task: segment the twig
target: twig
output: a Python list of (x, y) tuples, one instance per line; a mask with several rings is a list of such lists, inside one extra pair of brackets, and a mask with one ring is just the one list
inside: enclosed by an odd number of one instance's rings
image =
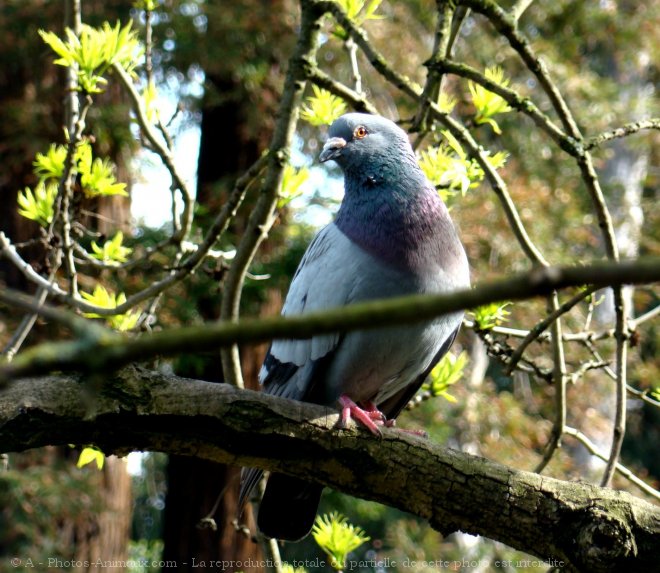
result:
[(364, 95), (353, 90), (341, 83), (336, 81), (316, 66), (308, 65), (306, 72), (306, 76), (308, 80), (347, 101), (355, 110), (377, 115), (378, 111), (372, 103), (368, 101)]
[(264, 155), (251, 166), (237, 181), (227, 201), (209, 229), (204, 239), (197, 250), (184, 260), (180, 266), (163, 278), (140, 291), (128, 297), (124, 303), (114, 308), (99, 307), (77, 297), (73, 297), (56, 284), (52, 284), (35, 272), (31, 265), (21, 257), (4, 233), (0, 232), (0, 253), (10, 260), (23, 274), (26, 278), (35, 284), (46, 288), (51, 296), (66, 303), (75, 308), (87, 313), (94, 313), (100, 316), (112, 316), (125, 313), (138, 304), (155, 296), (189, 275), (199, 266), (213, 245), (227, 228), (243, 199), (246, 191), (252, 181), (258, 176), (266, 162), (268, 155)]
[(625, 137), (639, 132), (646, 129), (651, 129), (660, 130), (660, 118), (652, 118), (629, 123), (614, 129), (589, 138), (584, 142), (583, 147), (585, 151), (599, 147), (604, 143), (608, 142), (614, 139)]
[[(242, 288), (246, 274), (259, 246), (266, 236), (273, 223), (283, 171), (295, 132), (308, 64), (314, 62), (317, 48), (318, 22), (323, 14), (314, 3), (303, 2), (302, 7), (302, 16), (300, 32), (294, 54), (291, 58), (267, 159), (267, 171), (264, 183), (255, 207), (248, 220), (244, 234), (237, 248), (236, 255), (225, 279), (221, 308), (221, 320), (234, 322), (238, 319)], [(235, 344), (221, 351), (224, 381), (243, 388), (238, 348)]]
[[(647, 484), (638, 477), (619, 462), (617, 462), (615, 469), (624, 477), (643, 491), (656, 499), (660, 499), (660, 492)], [(591, 454), (603, 461), (608, 461), (608, 457), (599, 451), (595, 444), (582, 432), (572, 427), (565, 427), (565, 434), (574, 438), (580, 442), (587, 450)]]
[(517, 0), (513, 7), (509, 10), (513, 19), (517, 22), (530, 5), (535, 1), (533, 0)]
[(549, 302), (551, 309), (550, 315), (555, 317), (550, 323), (552, 327), (553, 363), (553, 382), (555, 393), (555, 419), (553, 425), (550, 444), (546, 449), (542, 461), (535, 469), (535, 473), (541, 473), (551, 459), (555, 452), (561, 445), (561, 441), (565, 430), (567, 419), (567, 404), (566, 385), (567, 381), (564, 350), (562, 342), (562, 331), (560, 317), (562, 308), (559, 304), (558, 294), (555, 290), (550, 297)]
[(429, 102), (437, 100), (442, 88), (443, 71), (435, 69), (433, 64), (448, 57), (451, 46), (452, 19), (455, 11), (454, 3), (437, 0), (437, 19), (433, 50), (430, 60), (425, 64), (428, 70), (426, 82), (421, 95), (421, 102), (413, 122), (412, 131), (427, 132), (426, 122), (428, 118)]
[(562, 149), (573, 156), (577, 156), (579, 147), (574, 139), (568, 137), (565, 132), (537, 107), (530, 98), (523, 97), (513, 89), (498, 84), (467, 64), (459, 63), (446, 59), (439, 60), (433, 64), (435, 69), (468, 79), (481, 85), (489, 91), (498, 95), (507, 102), (509, 106), (527, 115), (539, 128), (550, 136), (557, 144)]
[(442, 112), (437, 105), (432, 103), (431, 108), (435, 115), (436, 119), (446, 126), (449, 130), (467, 150), (468, 154), (475, 159), (483, 171), (493, 190), (499, 199), (512, 230), (525, 255), (536, 265), (545, 266), (549, 264), (529, 236), (523, 224), (517, 209), (508, 192), (507, 185), (497, 171), (488, 161), (481, 148), (466, 128), (447, 114)]
[(352, 78), (353, 78), (353, 88), (357, 94), (362, 94), (362, 80), (357, 59), (357, 46), (350, 36), (344, 41), (344, 46), (347, 51), (349, 59)]
[(531, 329), (520, 344), (516, 349), (507, 367), (506, 372), (510, 375), (526, 349), (543, 332), (558, 318), (569, 311), (576, 305), (598, 289), (592, 287), (588, 287), (578, 293), (560, 306), (555, 309), (548, 315)]
[[(536, 56), (529, 43), (516, 27), (516, 22), (492, 0), (464, 0), (465, 4), (487, 17), (493, 26), (508, 40), (510, 45), (519, 55), (528, 68), (533, 73), (548, 96), (567, 133), (578, 142), (582, 142), (583, 138), (578, 126), (563, 96), (552, 80), (542, 60)], [(611, 455), (604, 474), (602, 484), (608, 486), (613, 476), (623, 440), (625, 428), (626, 368), (627, 344), (627, 302), (623, 296), (621, 287), (614, 287), (613, 292), (616, 317), (615, 336), (617, 342), (616, 357), (616, 370), (617, 374), (614, 423)], [(583, 147), (576, 160), (596, 213), (608, 259), (615, 261), (620, 259), (612, 221), (590, 154)]]
[(129, 75), (120, 65), (114, 64), (113, 69), (119, 78), (130, 99), (139, 125), (147, 140), (154, 151), (161, 159), (172, 177), (172, 183), (180, 192), (183, 200), (184, 208), (181, 218), (182, 223), (177, 229), (171, 241), (180, 242), (186, 239), (192, 225), (194, 201), (189, 187), (180, 173), (167, 144), (164, 145), (147, 117), (141, 98), (137, 92)]

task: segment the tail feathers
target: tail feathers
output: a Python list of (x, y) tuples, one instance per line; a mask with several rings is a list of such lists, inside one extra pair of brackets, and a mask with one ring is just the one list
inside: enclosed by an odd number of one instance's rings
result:
[(262, 478), (264, 472), (262, 470), (255, 468), (243, 468), (241, 472), (241, 479), (238, 508), (239, 516), (242, 515), (245, 505), (254, 489)]
[(306, 482), (299, 479), (279, 474), (270, 474), (263, 498), (260, 504), (257, 522), (262, 533), (268, 537), (291, 541), (298, 541), (309, 533), (314, 523), (323, 487), (319, 485)]

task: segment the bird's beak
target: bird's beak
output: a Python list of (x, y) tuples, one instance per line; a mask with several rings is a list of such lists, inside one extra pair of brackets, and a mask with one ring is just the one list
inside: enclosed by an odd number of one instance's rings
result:
[(347, 144), (346, 140), (340, 137), (333, 137), (328, 139), (323, 147), (322, 151), (319, 156), (320, 162), (324, 162), (332, 159), (336, 159), (339, 155), (341, 151)]

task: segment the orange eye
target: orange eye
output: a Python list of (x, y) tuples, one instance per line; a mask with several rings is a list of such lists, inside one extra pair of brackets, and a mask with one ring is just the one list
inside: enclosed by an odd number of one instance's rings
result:
[(354, 133), (354, 137), (358, 139), (360, 139), (364, 138), (367, 134), (367, 129), (363, 126), (359, 126), (355, 128)]

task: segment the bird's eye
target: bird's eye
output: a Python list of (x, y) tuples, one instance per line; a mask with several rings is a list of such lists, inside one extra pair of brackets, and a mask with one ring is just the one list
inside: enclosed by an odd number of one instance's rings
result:
[(367, 129), (363, 126), (359, 126), (355, 128), (354, 133), (354, 137), (358, 139), (360, 139), (364, 138), (367, 134)]

